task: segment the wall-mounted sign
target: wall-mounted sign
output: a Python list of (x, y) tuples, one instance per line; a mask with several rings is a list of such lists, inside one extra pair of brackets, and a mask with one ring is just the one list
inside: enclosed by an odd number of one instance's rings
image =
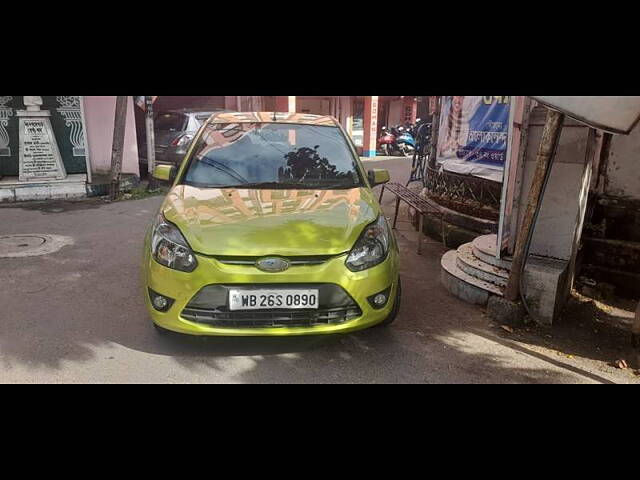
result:
[(442, 99), (440, 123), (437, 152), (437, 161), (445, 170), (457, 173), (471, 175), (501, 182), (508, 149), (509, 119), (510, 111), (510, 96), (447, 96)]

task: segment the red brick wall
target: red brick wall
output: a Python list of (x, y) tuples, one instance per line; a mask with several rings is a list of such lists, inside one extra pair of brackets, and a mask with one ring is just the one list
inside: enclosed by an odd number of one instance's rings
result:
[(169, 110), (187, 108), (194, 109), (192, 108), (213, 109), (224, 109), (225, 105), (225, 96), (159, 96), (154, 105), (154, 110), (158, 111), (163, 110)]

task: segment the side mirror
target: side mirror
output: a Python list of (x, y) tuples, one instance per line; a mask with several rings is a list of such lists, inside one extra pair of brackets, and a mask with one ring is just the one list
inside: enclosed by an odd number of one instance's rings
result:
[(155, 179), (163, 181), (171, 181), (175, 179), (176, 173), (176, 167), (171, 165), (157, 165), (154, 170), (152, 175)]
[(384, 169), (372, 169), (367, 171), (368, 180), (372, 188), (378, 185), (389, 183), (390, 179), (390, 175), (388, 170)]

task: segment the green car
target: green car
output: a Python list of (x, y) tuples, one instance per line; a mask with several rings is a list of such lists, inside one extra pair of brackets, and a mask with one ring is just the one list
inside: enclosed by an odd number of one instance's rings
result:
[(200, 128), (179, 170), (168, 165), (156, 167), (154, 177), (174, 183), (147, 233), (144, 246), (143, 275), (145, 301), (157, 330), (197, 335), (236, 336), (308, 335), (348, 332), (394, 321), (400, 306), (399, 252), (395, 237), (371, 188), (389, 181), (388, 171), (376, 169), (365, 172), (350, 138), (334, 118), (320, 115), (261, 113), (216, 113)]

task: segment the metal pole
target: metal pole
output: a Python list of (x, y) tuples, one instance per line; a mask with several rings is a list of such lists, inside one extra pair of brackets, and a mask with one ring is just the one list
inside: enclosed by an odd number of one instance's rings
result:
[(110, 196), (112, 201), (118, 198), (120, 190), (120, 176), (122, 168), (122, 163), (125, 135), (127, 106), (128, 100), (128, 96), (117, 96), (116, 101), (112, 150), (110, 181)]
[(600, 155), (598, 166), (598, 172), (596, 180), (596, 184), (595, 189), (598, 194), (604, 193), (606, 180), (606, 172), (608, 167), (609, 155), (610, 157), (611, 142), (613, 135), (609, 133), (603, 133)]
[(149, 189), (153, 189), (156, 186), (153, 178), (153, 172), (156, 166), (155, 147), (154, 116), (153, 109), (153, 102), (150, 96), (145, 96), (146, 116), (145, 122), (146, 128), (147, 150), (148, 174), (148, 185)]
[(527, 248), (534, 224), (536, 215), (540, 205), (542, 193), (549, 174), (562, 129), (565, 114), (549, 109), (537, 155), (537, 163), (523, 220), (518, 232), (508, 284), (504, 295), (507, 300), (514, 302), (518, 300), (520, 293), (520, 281), (527, 254)]
[(439, 135), (440, 113), (440, 108), (441, 104), (440, 97), (435, 97), (435, 110), (432, 116), (432, 126), (431, 145), (428, 164), (431, 169), (435, 169), (436, 165), (437, 147), (438, 139)]

